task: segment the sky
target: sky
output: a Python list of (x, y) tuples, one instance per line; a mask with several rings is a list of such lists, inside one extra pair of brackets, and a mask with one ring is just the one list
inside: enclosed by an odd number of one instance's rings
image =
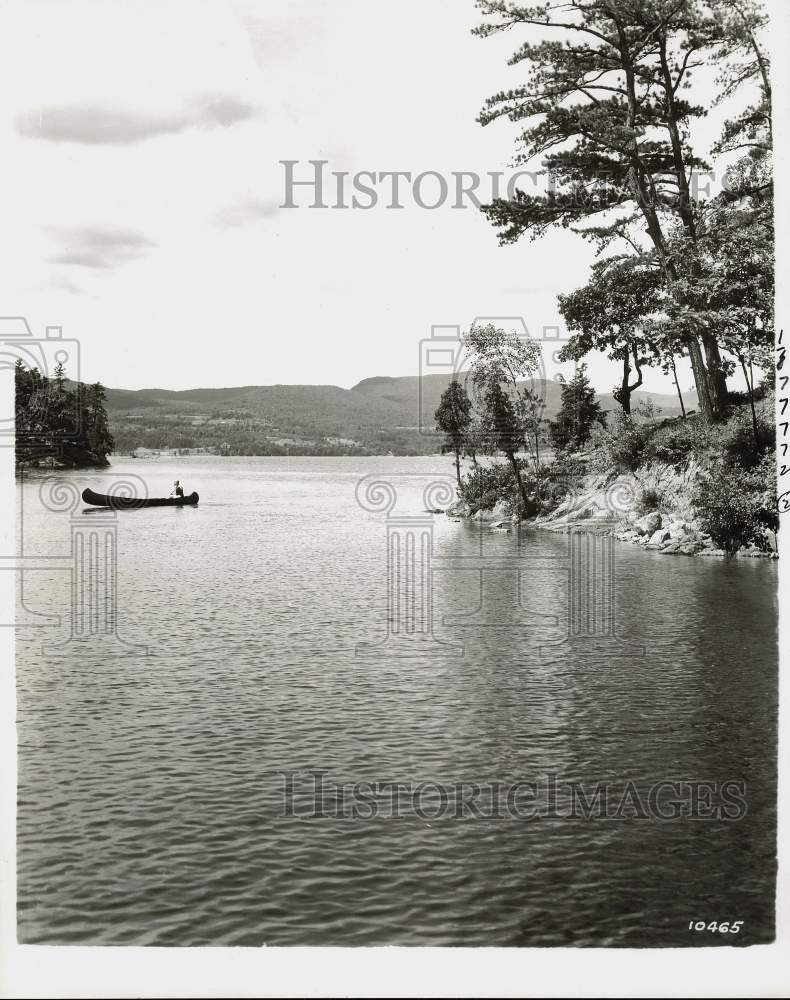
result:
[[(437, 171), (451, 180), (453, 171), (512, 171), (515, 126), (503, 121), (482, 128), (475, 119), (486, 96), (520, 82), (524, 68), (505, 65), (517, 37), (478, 39), (469, 34), (478, 19), (472, 0), (402, 0), (397, 5), (350, 0), (329, 4), (315, 0), (72, 0), (68, 3), (30, 0), (4, 4), (0, 49), (0, 134), (5, 180), (0, 196), (5, 235), (0, 252), (6, 315), (24, 315), (36, 336), (52, 324), (80, 342), (80, 378), (122, 388), (218, 386), (285, 383), (351, 385), (371, 375), (417, 375), (422, 342), (436, 325), (467, 326), (477, 317), (522, 318), (532, 336), (561, 323), (555, 296), (585, 283), (593, 257), (589, 246), (568, 231), (500, 248), (494, 229), (475, 207), (422, 209), (409, 194), (402, 209), (389, 209), (389, 186), (378, 185), (379, 201), (373, 209), (310, 209), (308, 189), (296, 189), (297, 208), (285, 208), (285, 160), (296, 160), (295, 178), (310, 177), (310, 159), (326, 160), (329, 171)], [(595, 386), (608, 391), (619, 379), (618, 365), (596, 356), (588, 366)], [(672, 393), (673, 385), (658, 372), (646, 372), (645, 388)], [(420, 191), (429, 205), (437, 189), (428, 177)], [(715, 114), (703, 127), (712, 139), (719, 129)], [(680, 366), (682, 388), (692, 386), (688, 366)]]

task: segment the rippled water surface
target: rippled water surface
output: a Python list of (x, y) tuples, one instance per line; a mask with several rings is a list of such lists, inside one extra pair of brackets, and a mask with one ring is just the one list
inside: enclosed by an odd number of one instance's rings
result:
[[(142, 476), (152, 495), (166, 494), (176, 475), (201, 494), (200, 507), (122, 512), (106, 530), (100, 514), (43, 507), (40, 477), (20, 485), (22, 553), (37, 563), (25, 576), (17, 659), (19, 766), (18, 873), (19, 935), (22, 942), (180, 945), (227, 944), (662, 945), (747, 944), (772, 938), (775, 844), (776, 566), (768, 562), (670, 558), (619, 544), (615, 551), (617, 641), (600, 648), (568, 640), (568, 538), (544, 533), (501, 534), (436, 517), (433, 532), (435, 641), (406, 644), (387, 634), (387, 528), (385, 512), (360, 508), (354, 490), (361, 475), (377, 472), (398, 489), (391, 519), (423, 514), (422, 489), (433, 471), (448, 472), (444, 459), (190, 459), (119, 463), (107, 472), (73, 474), (75, 485), (99, 490), (124, 473)], [(358, 782), (474, 784), (568, 781), (648, 789), (660, 781), (744, 781), (748, 813), (738, 820), (593, 817), (443, 814), (408, 809), (397, 819), (369, 807), (354, 818), (304, 816), (314, 771), (330, 786)], [(117, 635), (70, 641), (72, 538), (93, 530), (117, 537)], [(689, 920), (744, 921), (740, 935), (689, 931)], [(288, 779), (295, 795), (282, 799)]]

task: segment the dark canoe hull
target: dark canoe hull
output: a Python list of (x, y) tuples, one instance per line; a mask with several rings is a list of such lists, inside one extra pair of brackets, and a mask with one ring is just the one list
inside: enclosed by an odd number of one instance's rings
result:
[(197, 505), (199, 501), (199, 495), (195, 492), (181, 498), (145, 498), (117, 497), (99, 494), (88, 488), (83, 491), (82, 496), (83, 502), (90, 505), (106, 507), (118, 510), (130, 510), (151, 507)]

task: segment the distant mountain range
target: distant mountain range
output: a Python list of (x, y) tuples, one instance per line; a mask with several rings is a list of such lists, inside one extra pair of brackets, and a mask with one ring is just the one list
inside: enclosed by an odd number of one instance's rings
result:
[[(367, 378), (348, 390), (329, 385), (285, 385), (202, 388), (179, 391), (159, 389), (125, 390), (107, 388), (107, 409), (118, 452), (147, 450), (202, 450), (224, 454), (258, 455), (287, 454), (428, 454), (437, 452), (439, 437), (434, 430), (433, 414), (450, 376), (439, 375)], [(676, 394), (636, 392), (633, 401), (650, 399), (665, 416), (681, 412)], [(548, 380), (544, 392), (546, 418), (555, 416), (560, 404), (560, 384)], [(618, 408), (610, 393), (599, 396), (603, 410)], [(697, 400), (694, 393), (683, 395), (686, 408), (694, 408)]]

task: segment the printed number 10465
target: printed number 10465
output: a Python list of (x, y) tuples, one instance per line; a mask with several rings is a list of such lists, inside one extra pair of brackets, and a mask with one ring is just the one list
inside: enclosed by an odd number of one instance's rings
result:
[(690, 920), (689, 925), (689, 931), (707, 931), (712, 933), (733, 934), (738, 934), (744, 922), (743, 920), (739, 920), (732, 922), (720, 922), (714, 921), (707, 923), (703, 920), (697, 921)]

